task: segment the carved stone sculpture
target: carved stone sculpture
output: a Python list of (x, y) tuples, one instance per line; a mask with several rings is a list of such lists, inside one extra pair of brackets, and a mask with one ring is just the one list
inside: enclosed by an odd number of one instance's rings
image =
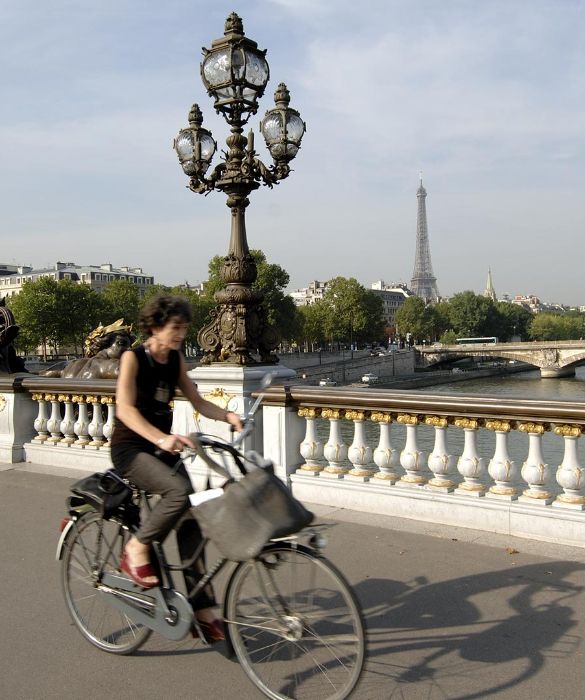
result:
[(10, 310), (5, 305), (5, 299), (0, 299), (0, 374), (9, 373), (28, 372), (26, 371), (23, 358), (17, 356), (13, 343), (19, 332), (20, 328), (16, 324), (14, 316)]
[(101, 325), (89, 334), (84, 343), (85, 357), (71, 361), (61, 370), (52, 370), (42, 373), (42, 376), (84, 379), (116, 379), (119, 372), (119, 363), (121, 355), (132, 346), (136, 338), (132, 333), (132, 326), (125, 326), (122, 318), (113, 323), (105, 327)]

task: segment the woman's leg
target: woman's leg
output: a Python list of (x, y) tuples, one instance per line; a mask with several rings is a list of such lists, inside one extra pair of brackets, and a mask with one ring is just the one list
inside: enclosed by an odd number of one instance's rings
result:
[(189, 507), (189, 494), (194, 491), (184, 467), (176, 472), (164, 462), (149, 453), (139, 452), (121, 471), (123, 475), (135, 484), (138, 488), (157, 494), (161, 497), (135, 534), (137, 540), (144, 545), (149, 545), (154, 541), (163, 542), (170, 531)]

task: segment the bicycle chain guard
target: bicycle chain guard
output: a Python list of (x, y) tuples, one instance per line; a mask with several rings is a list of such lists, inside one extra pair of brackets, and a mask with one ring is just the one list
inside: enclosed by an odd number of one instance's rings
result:
[[(105, 572), (97, 589), (99, 594), (107, 604), (121, 611), (132, 621), (143, 625), (173, 641), (181, 640), (190, 632), (194, 615), (190, 604), (183, 594), (174, 590), (161, 588), (143, 589), (124, 576)], [(172, 619), (167, 619), (166, 610), (172, 612)]]

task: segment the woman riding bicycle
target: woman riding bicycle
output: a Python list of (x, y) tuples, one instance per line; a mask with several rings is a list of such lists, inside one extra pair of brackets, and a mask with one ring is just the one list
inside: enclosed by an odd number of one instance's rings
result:
[[(201, 531), (190, 511), (189, 495), (194, 491), (184, 464), (176, 468), (177, 456), (185, 446), (195, 447), (189, 437), (170, 433), (172, 422), (171, 403), (177, 386), (196, 411), (209, 418), (226, 422), (240, 431), (243, 427), (239, 416), (203, 399), (186, 373), (186, 364), (180, 349), (192, 318), (190, 306), (186, 300), (171, 296), (159, 296), (147, 303), (140, 313), (139, 326), (148, 339), (141, 345), (122, 354), (116, 392), (116, 419), (111, 444), (112, 461), (118, 472), (141, 489), (160, 495), (160, 499), (125, 548), (120, 567), (141, 588), (153, 588), (160, 583), (150, 561), (149, 549), (152, 542), (162, 542), (172, 529), (176, 530), (178, 547), (183, 564), (192, 560), (200, 547)], [(216, 605), (211, 588), (193, 600), (190, 594), (205, 571), (202, 554), (185, 574), (187, 594), (200, 626), (209, 642), (223, 639), (223, 633), (212, 608)]]

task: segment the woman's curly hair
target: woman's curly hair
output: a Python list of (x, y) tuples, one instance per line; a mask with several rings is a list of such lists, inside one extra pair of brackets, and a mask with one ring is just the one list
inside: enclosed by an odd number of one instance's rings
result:
[(152, 329), (163, 327), (169, 321), (174, 318), (178, 318), (185, 323), (192, 323), (192, 312), (189, 302), (184, 298), (168, 295), (160, 295), (149, 300), (141, 310), (139, 317), (139, 327), (142, 334), (148, 337), (152, 335)]

